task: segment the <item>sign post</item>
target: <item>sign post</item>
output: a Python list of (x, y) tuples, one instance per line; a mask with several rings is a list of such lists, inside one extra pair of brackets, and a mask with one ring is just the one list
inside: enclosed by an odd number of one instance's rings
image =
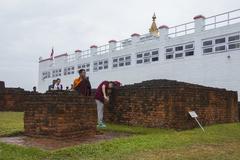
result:
[(197, 118), (198, 116), (195, 111), (190, 111), (187, 113), (189, 113), (191, 117), (195, 119), (195, 120), (198, 124), (204, 133), (206, 131), (204, 129), (198, 120)]

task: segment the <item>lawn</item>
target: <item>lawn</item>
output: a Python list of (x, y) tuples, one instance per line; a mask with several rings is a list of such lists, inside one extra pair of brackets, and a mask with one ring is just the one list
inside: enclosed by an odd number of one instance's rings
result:
[[(168, 160), (230, 160), (240, 160), (240, 123), (235, 123), (233, 124), (225, 124), (206, 127), (206, 133), (204, 133), (199, 129), (188, 130), (188, 131), (177, 132), (173, 130), (158, 129), (154, 129), (138, 127), (132, 127), (121, 125), (108, 124), (108, 127), (103, 131), (114, 131), (132, 133), (134, 136), (124, 137), (106, 141), (102, 141), (91, 144), (84, 144), (53, 151), (46, 151), (35, 148), (28, 148), (2, 143), (0, 143), (0, 160), (10, 160), (14, 159), (19, 160), (68, 160), (91, 159), (102, 159), (106, 160), (110, 159), (123, 160), (146, 159), (151, 160), (155, 159)], [(23, 113), (0, 112), (0, 135), (13, 135), (23, 131)]]

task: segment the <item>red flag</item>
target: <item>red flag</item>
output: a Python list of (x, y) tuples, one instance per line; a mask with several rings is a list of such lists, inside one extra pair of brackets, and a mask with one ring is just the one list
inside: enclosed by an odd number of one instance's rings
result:
[(54, 52), (54, 48), (53, 47), (51, 53), (50, 58), (53, 59)]

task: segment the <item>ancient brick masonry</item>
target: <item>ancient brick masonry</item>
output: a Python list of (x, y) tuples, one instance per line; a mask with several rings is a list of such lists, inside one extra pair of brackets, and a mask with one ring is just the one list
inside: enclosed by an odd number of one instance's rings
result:
[(111, 101), (105, 108), (105, 121), (130, 125), (138, 125), (148, 127), (173, 128), (179, 130), (197, 127), (196, 122), (189, 116), (188, 111), (195, 111), (199, 115), (199, 119), (202, 124), (205, 125), (220, 123), (238, 122), (237, 92), (229, 91), (222, 89), (213, 88), (190, 84), (181, 82), (165, 80), (152, 80), (137, 84), (121, 87), (117, 92), (115, 91), (111, 97)]
[(40, 94), (32, 94), (26, 95), (25, 103), (24, 122), (25, 134), (29, 136), (45, 137), (59, 139), (64, 139), (66, 138), (71, 139), (85, 137), (90, 137), (96, 135), (96, 125), (97, 121), (96, 108), (93, 97), (82, 97), (77, 94), (72, 93), (68, 92), (52, 92), (54, 93)]
[(20, 88), (6, 88), (0, 87), (0, 111), (21, 111), (21, 113), (24, 109), (24, 106), (22, 104), (24, 101), (24, 97), (27, 92)]

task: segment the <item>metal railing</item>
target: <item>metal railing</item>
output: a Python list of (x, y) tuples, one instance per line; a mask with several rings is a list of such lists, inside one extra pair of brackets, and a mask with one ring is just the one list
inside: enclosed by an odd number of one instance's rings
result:
[(186, 23), (172, 27), (169, 28), (169, 32), (168, 36), (172, 38), (174, 37), (181, 36), (193, 33), (195, 32), (194, 21)]
[(97, 52), (94, 54), (99, 55), (105, 54), (109, 52), (109, 44), (104, 45), (100, 46), (97, 48)]
[(213, 29), (220, 27), (225, 26), (232, 24), (239, 23), (240, 21), (240, 9), (235, 10), (231, 11), (216, 15), (209, 17), (206, 18), (205, 21), (204, 29), (206, 30)]
[(143, 43), (158, 39), (159, 37), (160, 36), (155, 36), (149, 33), (145, 34), (144, 34), (140, 36), (140, 39), (138, 43)]
[(91, 56), (90, 52), (89, 48), (88, 50), (83, 51), (79, 53), (73, 53), (76, 54), (78, 61), (80, 59), (87, 58)]
[[(209, 17), (208, 16), (205, 20), (204, 30), (214, 29), (220, 27), (220, 26), (224, 26), (240, 22), (240, 9), (236, 9), (238, 10), (235, 10), (216, 15)], [(193, 20), (192, 22), (190, 22), (175, 26), (169, 28), (168, 36), (171, 38), (178, 37), (176, 36), (181, 36), (193, 33), (195, 32), (195, 24)], [(111, 48), (109, 44), (104, 45), (100, 46), (97, 48), (97, 52), (92, 54), (101, 55), (111, 52), (117, 51), (129, 47), (133, 44), (132, 39), (133, 38), (129, 38), (116, 42), (116, 46)], [(82, 52), (77, 56), (76, 57), (76, 53), (72, 54), (67, 55), (67, 61), (70, 62), (81, 59), (91, 57), (92, 55), (90, 49), (89, 49)], [(139, 41), (136, 43), (146, 43), (144, 42), (155, 40), (159, 38), (158, 36), (154, 36), (148, 33), (146, 34), (141, 35)]]

